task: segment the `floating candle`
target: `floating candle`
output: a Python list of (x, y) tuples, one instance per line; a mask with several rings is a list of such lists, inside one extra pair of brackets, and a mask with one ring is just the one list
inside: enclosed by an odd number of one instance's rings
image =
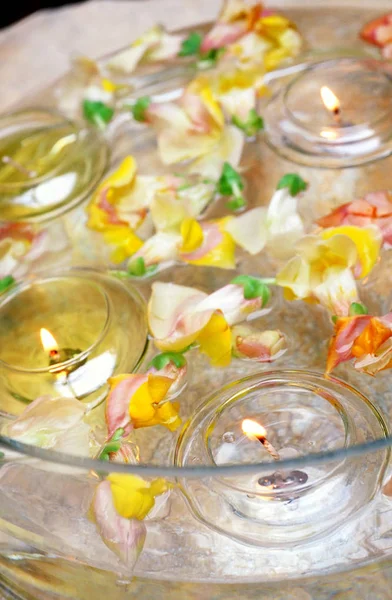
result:
[(0, 391), (6, 399), (7, 413), (16, 414), (20, 411), (20, 401), (25, 403), (43, 395), (55, 397), (74, 397), (92, 406), (101, 401), (107, 393), (107, 379), (119, 372), (132, 372), (144, 350), (146, 342), (146, 328), (143, 304), (139, 297), (127, 283), (97, 271), (72, 269), (40, 279), (31, 279), (27, 282), (16, 285), (0, 302), (0, 330), (2, 334), (2, 343), (0, 347)]
[[(345, 524), (373, 498), (375, 490), (379, 490), (389, 453), (381, 451), (364, 464), (363, 457), (336, 456), (334, 452), (363, 442), (382, 438), (385, 434), (382, 418), (375, 407), (358, 392), (346, 384), (335, 379), (328, 380), (317, 374), (303, 371), (272, 371), (251, 376), (226, 386), (201, 406), (185, 428), (177, 446), (175, 460), (177, 465), (188, 466), (207, 461), (216, 468), (217, 477), (197, 481), (181, 480), (191, 506), (197, 516), (215, 529), (249, 544), (287, 548), (288, 544), (298, 544), (334, 530), (338, 525)], [(322, 463), (312, 459), (311, 454), (330, 451), (331, 456)], [(298, 464), (286, 463), (310, 454), (303, 471)], [(261, 461), (259, 443), (262, 444), (272, 458)]]
[(285, 158), (297, 163), (308, 166), (334, 168), (353, 167), (390, 155), (392, 151), (391, 136), (390, 101), (392, 93), (392, 82), (384, 63), (374, 60), (364, 60), (352, 58), (339, 58), (311, 64), (286, 84), (279, 87), (263, 111), (266, 135), (269, 145)]
[[(60, 349), (53, 335), (46, 328), (40, 328), (40, 334), (41, 342), (45, 351), (49, 356), (49, 366), (58, 365), (73, 359), (82, 353), (81, 349), (64, 348)], [(71, 371), (85, 363), (87, 359), (86, 358), (72, 367), (67, 367), (65, 370), (68, 375)]]

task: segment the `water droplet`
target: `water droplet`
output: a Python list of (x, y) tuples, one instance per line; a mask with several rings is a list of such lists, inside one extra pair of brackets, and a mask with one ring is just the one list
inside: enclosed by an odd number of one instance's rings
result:
[(235, 439), (235, 434), (232, 432), (225, 432), (222, 437), (222, 441), (226, 443), (234, 443), (236, 438)]

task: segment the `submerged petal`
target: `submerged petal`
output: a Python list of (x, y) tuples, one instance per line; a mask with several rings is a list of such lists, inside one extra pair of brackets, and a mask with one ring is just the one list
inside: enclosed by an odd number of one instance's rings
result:
[(103, 481), (98, 485), (93, 499), (92, 508), (93, 517), (103, 541), (121, 560), (128, 568), (131, 573), (143, 548), (146, 535), (146, 528), (143, 522), (136, 519), (129, 519), (120, 515), (116, 510), (113, 498), (111, 485), (110, 481)]
[(116, 376), (109, 379), (110, 391), (106, 401), (105, 416), (108, 429), (108, 434), (110, 438), (118, 428), (122, 428), (128, 433), (132, 426), (129, 411), (129, 407), (131, 399), (140, 386), (147, 382), (148, 376), (144, 374), (127, 374)]

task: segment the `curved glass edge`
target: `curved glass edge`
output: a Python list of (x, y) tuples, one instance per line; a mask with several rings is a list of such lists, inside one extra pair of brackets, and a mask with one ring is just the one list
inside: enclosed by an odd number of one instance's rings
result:
[[(66, 271), (65, 273), (60, 272), (56, 275), (40, 275), (26, 281), (24, 280), (14, 285), (2, 296), (0, 296), (0, 310), (9, 302), (11, 302), (15, 297), (36, 285), (44, 285), (48, 283), (62, 279), (68, 279), (73, 277), (74, 273)], [(68, 368), (79, 363), (90, 355), (103, 339), (107, 332), (109, 325), (110, 317), (109, 308), (109, 300), (105, 291), (100, 289), (100, 287), (95, 281), (88, 281), (99, 290), (105, 302), (106, 314), (105, 322), (95, 341), (82, 352), (71, 358), (61, 363), (62, 368)], [(29, 375), (50, 373), (53, 372), (53, 367), (43, 367), (34, 369), (22, 368), (4, 361), (0, 358), (0, 366), (8, 370)], [(139, 365), (140, 359), (137, 362)]]
[[(65, 199), (64, 201), (53, 207), (30, 215), (26, 215), (21, 219), (13, 219), (16, 221), (24, 220), (32, 224), (43, 224), (63, 216), (81, 205), (91, 194), (96, 187), (106, 171), (110, 162), (111, 152), (106, 140), (100, 133), (91, 128), (85, 129), (92, 138), (92, 143), (99, 147), (99, 154), (97, 162), (94, 169), (94, 173), (90, 180), (83, 190), (69, 200)], [(64, 123), (79, 129), (79, 134), (82, 129), (77, 120), (69, 117), (60, 112), (51, 106), (39, 105), (35, 104), (31, 106), (27, 105), (17, 106), (15, 110), (10, 110), (0, 115), (0, 122), (13, 117), (17, 117), (26, 114), (32, 114), (37, 113), (46, 114), (54, 117), (58, 117), (59, 123)], [(35, 179), (33, 186), (37, 185), (46, 179), (47, 175)], [(57, 168), (51, 174), (51, 176), (55, 175)], [(15, 186), (9, 185), (10, 191)]]
[[(143, 464), (133, 465), (113, 462), (109, 463), (93, 459), (75, 456), (18, 442), (5, 436), (0, 435), (0, 450), (11, 450), (21, 455), (39, 459), (46, 462), (64, 465), (86, 470), (92, 470), (107, 473), (117, 472), (126, 474), (135, 473), (139, 475), (148, 477), (163, 476), (174, 478), (183, 477), (198, 479), (220, 475), (221, 476), (251, 475), (271, 472), (271, 463), (257, 463), (238, 465), (229, 465), (217, 467), (182, 467), (154, 466)], [(392, 448), (392, 435), (388, 437), (371, 442), (323, 453), (311, 454), (304, 457), (281, 460), (278, 464), (283, 468), (298, 468), (308, 465), (313, 465), (344, 458), (350, 458), (360, 456), (366, 453), (371, 453)]]
[[(91, 470), (106, 473), (118, 472), (123, 473), (134, 473), (145, 477), (162, 476), (175, 478), (180, 477), (199, 479), (207, 477), (222, 476), (250, 475), (268, 473), (271, 467), (270, 463), (256, 463), (236, 465), (182, 467), (161, 465), (133, 464), (110, 463), (80, 456), (71, 456), (67, 454), (19, 442), (8, 437), (0, 435), (0, 449), (9, 450), (24, 455), (51, 463), (56, 463), (86, 470)], [(391, 453), (392, 443), (392, 435), (387, 431), (385, 437), (370, 442), (330, 451), (281, 460), (278, 464), (283, 468), (296, 468), (349, 458), (357, 457), (367, 453), (371, 453), (383, 450), (388, 450), (388, 460)], [(265, 373), (258, 373), (230, 383), (223, 387), (220, 392), (228, 389), (239, 383), (245, 383), (252, 379), (265, 376)], [(321, 376), (317, 371), (301, 371), (301, 374)], [(299, 372), (286, 370), (276, 370), (276, 373), (291, 373), (295, 374)], [(351, 388), (347, 383), (337, 378), (332, 379), (338, 383)], [(188, 421), (184, 425), (180, 437), (187, 427)], [(206, 404), (211, 400), (211, 396), (206, 398)]]

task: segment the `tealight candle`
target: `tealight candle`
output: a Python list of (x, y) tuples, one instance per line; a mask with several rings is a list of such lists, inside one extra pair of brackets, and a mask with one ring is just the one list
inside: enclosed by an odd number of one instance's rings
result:
[(2, 332), (2, 343), (0, 349), (0, 385), (7, 398), (7, 411), (11, 414), (18, 414), (26, 403), (42, 395), (75, 397), (92, 407), (104, 398), (108, 390), (107, 379), (119, 372), (133, 372), (145, 350), (147, 333), (143, 301), (130, 285), (103, 272), (81, 269), (71, 270), (23, 282), (3, 297), (0, 307), (0, 328)]
[(341, 58), (325, 61), (310, 65), (277, 91), (263, 111), (268, 142), (282, 156), (294, 162), (310, 166), (336, 168), (361, 165), (370, 161), (388, 156), (392, 153), (392, 133), (390, 117), (390, 104), (392, 96), (392, 82), (384, 64), (380, 61), (368, 59)]
[[(364, 396), (343, 382), (324, 378), (316, 373), (288, 371), (279, 371), (255, 375), (229, 385), (208, 401), (187, 424), (177, 446), (175, 459), (178, 466), (194, 465), (196, 458), (198, 464), (212, 465), (217, 469), (213, 479), (207, 477), (200, 481), (185, 480), (181, 482), (191, 507), (198, 518), (213, 528), (247, 543), (276, 547), (305, 542), (339, 527), (351, 519), (369, 502), (380, 485), (389, 457), (387, 450), (359, 457), (351, 456), (335, 458), (333, 452), (365, 442), (387, 437), (387, 428), (380, 413)], [(313, 461), (311, 454), (331, 451), (331, 457), (321, 462)], [(285, 462), (307, 456), (306, 469)], [(230, 466), (233, 471), (238, 464), (238, 472), (233, 475), (219, 467)]]

